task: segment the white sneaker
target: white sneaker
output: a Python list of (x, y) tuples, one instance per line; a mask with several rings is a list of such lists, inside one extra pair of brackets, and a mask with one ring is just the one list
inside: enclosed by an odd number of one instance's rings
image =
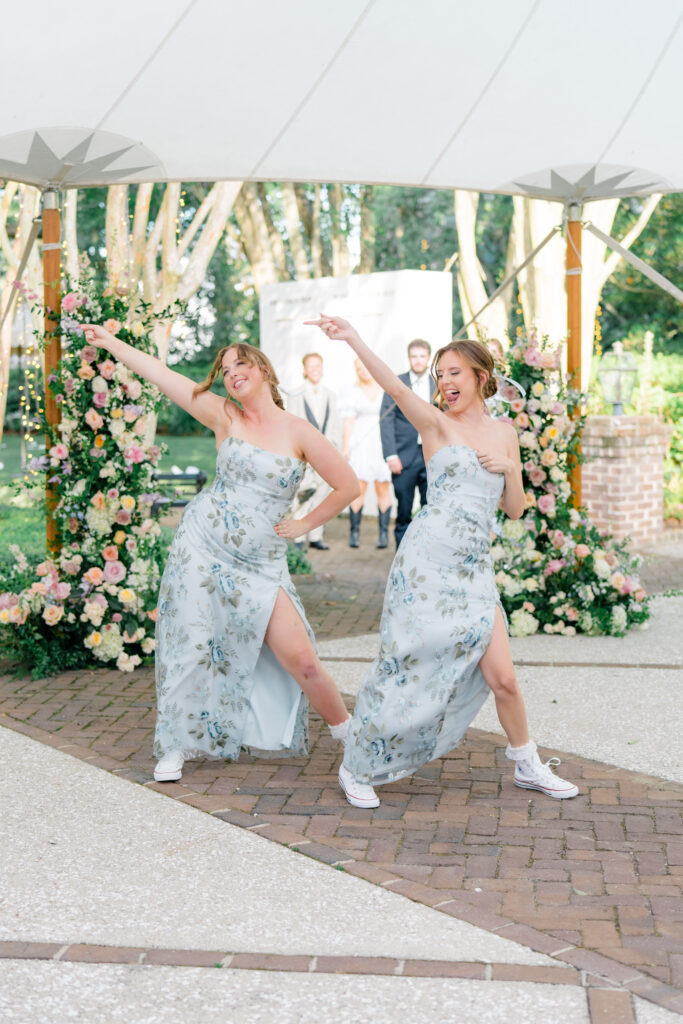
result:
[(379, 806), (380, 802), (374, 790), (370, 785), (356, 781), (350, 771), (342, 764), (339, 770), (339, 784), (345, 794), (347, 801), (353, 806), (361, 808), (374, 808)]
[(577, 796), (579, 791), (577, 786), (556, 775), (552, 769), (561, 763), (559, 758), (553, 756), (544, 765), (538, 758), (535, 763), (529, 760), (520, 760), (515, 762), (514, 784), (521, 788), (539, 790), (556, 799), (567, 799)]
[(173, 750), (163, 756), (158, 762), (154, 770), (154, 778), (156, 782), (176, 781), (181, 778), (184, 759), (180, 751)]

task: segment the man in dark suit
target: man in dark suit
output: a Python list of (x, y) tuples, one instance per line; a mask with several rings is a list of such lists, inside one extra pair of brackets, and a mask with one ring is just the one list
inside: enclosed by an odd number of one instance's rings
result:
[[(380, 415), (380, 425), (383, 453), (392, 474), (393, 485), (398, 505), (395, 527), (396, 546), (398, 546), (411, 520), (416, 486), (419, 490), (422, 507), (426, 504), (427, 480), (421, 440), (417, 432), (388, 394), (384, 394)], [(431, 402), (434, 387), (428, 370), (432, 347), (424, 339), (414, 339), (408, 346), (409, 372), (399, 375), (400, 379), (426, 401)]]

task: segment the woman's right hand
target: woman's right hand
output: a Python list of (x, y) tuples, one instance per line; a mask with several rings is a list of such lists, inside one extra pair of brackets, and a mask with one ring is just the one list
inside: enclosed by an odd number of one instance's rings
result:
[(342, 340), (351, 343), (361, 340), (359, 335), (355, 328), (347, 321), (340, 317), (332, 316), (328, 316), (321, 313), (319, 319), (312, 321), (305, 321), (306, 325), (318, 326), (329, 339), (334, 340)]
[(87, 343), (96, 347), (109, 350), (112, 343), (116, 341), (115, 337), (101, 325), (93, 324), (87, 324), (82, 326)]

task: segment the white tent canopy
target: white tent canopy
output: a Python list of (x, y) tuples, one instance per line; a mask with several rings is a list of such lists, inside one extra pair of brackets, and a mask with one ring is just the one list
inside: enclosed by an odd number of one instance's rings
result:
[(77, 0), (61, 5), (39, 0), (29, 6), (34, 29), (28, 42), (21, 39), (22, 13), (16, 13), (17, 35), (4, 45), (0, 118), (0, 176), (37, 185), (67, 187), (143, 181), (244, 179), (384, 183), (524, 194), (565, 202), (683, 190), (681, 83), (683, 75), (683, 6), (680, 0), (651, 0), (645, 8), (638, 0), (449, 0), (347, 0), (337, 4), (306, 0), (119, 0), (112, 6)]

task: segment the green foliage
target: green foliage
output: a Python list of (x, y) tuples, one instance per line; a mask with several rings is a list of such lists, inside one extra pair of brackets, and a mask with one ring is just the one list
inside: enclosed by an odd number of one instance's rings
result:
[(304, 551), (299, 548), (292, 542), (288, 541), (286, 554), (287, 558), (288, 569), (291, 575), (304, 575), (312, 573), (312, 566)]

